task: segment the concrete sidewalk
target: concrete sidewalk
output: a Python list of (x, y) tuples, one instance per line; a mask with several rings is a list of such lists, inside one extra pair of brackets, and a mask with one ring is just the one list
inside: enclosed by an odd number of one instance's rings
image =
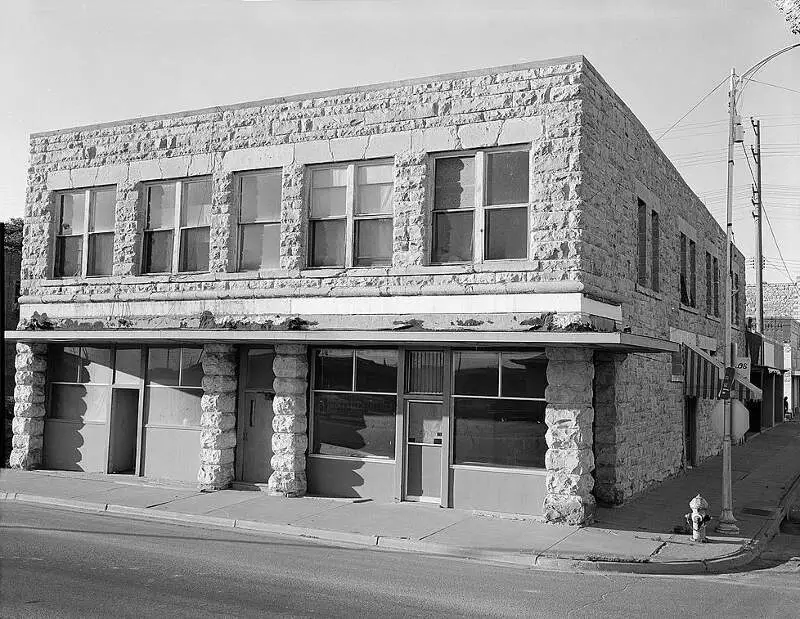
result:
[(620, 508), (598, 509), (597, 522), (589, 527), (555, 526), (531, 519), (504, 517), (413, 503), (382, 504), (367, 500), (316, 498), (285, 499), (254, 492), (231, 490), (203, 494), (188, 486), (166, 486), (131, 477), (48, 471), (27, 472), (4, 469), (0, 472), (0, 499), (42, 503), (54, 506), (168, 521), (299, 536), (331, 542), (444, 555), (532, 567), (580, 570), (599, 570), (647, 573), (695, 573), (731, 571), (757, 558), (764, 544), (775, 534), (790, 504), (800, 500), (800, 423), (791, 421), (757, 436), (733, 450), (735, 514), (742, 533), (736, 537), (714, 536), (712, 520), (710, 544), (693, 543), (689, 535), (673, 533), (675, 527), (683, 524), (689, 500), (700, 491), (707, 499), (715, 516), (720, 506), (721, 458), (716, 457)]

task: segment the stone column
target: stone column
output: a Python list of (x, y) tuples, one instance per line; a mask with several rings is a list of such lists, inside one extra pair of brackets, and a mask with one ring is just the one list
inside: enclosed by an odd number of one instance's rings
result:
[(144, 224), (144, 215), (145, 207), (139, 208), (140, 200), (139, 190), (141, 184), (127, 180), (117, 184), (116, 197), (113, 256), (113, 275), (118, 276), (129, 276), (136, 275), (139, 271), (141, 260), (141, 237)]
[(282, 178), (281, 211), (280, 256), (280, 265), (282, 269), (289, 270), (302, 269), (306, 263), (306, 220), (303, 200), (304, 168), (303, 164), (288, 164), (283, 167)]
[(202, 400), (200, 468), (198, 474), (199, 489), (203, 491), (213, 491), (228, 488), (234, 476), (234, 455), (236, 443), (236, 411), (237, 373), (235, 347), (227, 344), (205, 344), (202, 361), (204, 373), (202, 384), (204, 392)]
[(307, 376), (308, 370), (307, 345), (277, 344), (273, 367), (275, 376), (274, 385), (275, 396), (273, 402), (273, 427), (271, 464), (273, 471), (269, 479), (269, 494), (291, 497), (303, 496), (306, 492), (306, 451), (308, 446), (307, 429)]
[(546, 423), (548, 427), (546, 438), (548, 449), (545, 460), (547, 469), (546, 492), (544, 503), (544, 513), (547, 521), (571, 524), (585, 524), (592, 522), (595, 506), (595, 500), (592, 494), (594, 461), (592, 450), (592, 424), (594, 416), (592, 405), (592, 386), (594, 371), (592, 350), (584, 348), (563, 348), (547, 347), (546, 352), (548, 360), (546, 398)]
[(10, 457), (10, 468), (30, 470), (40, 467), (42, 463), (43, 436), (45, 409), (45, 389), (47, 360), (46, 355), (48, 347), (44, 344), (35, 344), (17, 343), (15, 363), (16, 368), (14, 397), (15, 401), (14, 408), (12, 450)]
[(226, 171), (216, 170), (213, 175), (212, 184), (212, 202), (210, 218), (209, 247), (209, 273), (223, 273), (234, 269), (238, 257), (232, 254), (235, 244), (232, 240), (233, 214), (233, 174)]
[(397, 154), (395, 158), (394, 173), (394, 194), (393, 201), (394, 207), (393, 230), (393, 267), (417, 266), (425, 264), (426, 249), (427, 211), (425, 207), (425, 192), (428, 156), (425, 151), (411, 151)]

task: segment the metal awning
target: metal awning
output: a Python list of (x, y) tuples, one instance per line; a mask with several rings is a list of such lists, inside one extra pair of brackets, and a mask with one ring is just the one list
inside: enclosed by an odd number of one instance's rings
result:
[(616, 352), (642, 352), (669, 353), (678, 351), (678, 344), (653, 337), (614, 332), (467, 331), (424, 331), (402, 330), (391, 331), (297, 330), (178, 330), (61, 330), (5, 331), (5, 339), (10, 342), (109, 344), (155, 344), (159, 343), (178, 344), (228, 343), (233, 344), (269, 344), (274, 342), (305, 344), (336, 344), (455, 345), (483, 347), (498, 346), (540, 347), (545, 346), (573, 347), (579, 346)]
[[(687, 344), (681, 344), (684, 370), (684, 395), (710, 399), (716, 399), (722, 384), (721, 376), (724, 372), (724, 364), (714, 359), (706, 353)], [(736, 376), (730, 397), (741, 400), (762, 400), (762, 391), (750, 382)]]

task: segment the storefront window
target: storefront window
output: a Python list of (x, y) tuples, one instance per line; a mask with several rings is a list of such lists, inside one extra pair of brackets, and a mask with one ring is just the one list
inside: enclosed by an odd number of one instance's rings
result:
[(454, 463), (491, 466), (543, 468), (547, 448), (545, 437), (546, 430), (544, 390), (546, 386), (546, 359), (543, 352), (510, 353), (476, 352), (454, 352), (453, 358), (454, 386), (453, 400), (454, 414)]
[(314, 399), (314, 441), (313, 452), (317, 454), (356, 457), (394, 458), (397, 372), (397, 352), (390, 350), (362, 350), (326, 349), (315, 352), (313, 393)]
[(109, 348), (52, 345), (49, 351), (50, 364), (49, 373), (51, 386), (49, 395), (50, 399), (48, 418), (65, 421), (105, 423), (110, 409), (111, 393), (110, 386), (112, 381), (113, 367), (112, 361), (114, 350)]
[(202, 356), (202, 348), (150, 348), (148, 352), (146, 424), (150, 426), (164, 426), (192, 428), (196, 430), (201, 424), (201, 411), (200, 401), (203, 395), (202, 384), (203, 373), (201, 360)]

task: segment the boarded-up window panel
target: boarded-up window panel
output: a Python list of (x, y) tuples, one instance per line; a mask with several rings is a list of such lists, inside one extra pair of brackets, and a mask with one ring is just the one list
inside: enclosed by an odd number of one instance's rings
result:
[(659, 280), (660, 276), (660, 231), (659, 216), (656, 211), (652, 211), (651, 216), (651, 286), (654, 291), (660, 290), (660, 284)]
[(640, 199), (638, 201), (638, 284), (645, 286), (647, 283), (647, 208), (645, 202)]

